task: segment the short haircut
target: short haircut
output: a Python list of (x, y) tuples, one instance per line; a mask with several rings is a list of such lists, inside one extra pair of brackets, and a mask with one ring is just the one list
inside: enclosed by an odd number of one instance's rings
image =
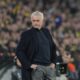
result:
[(44, 17), (43, 13), (39, 11), (36, 11), (31, 14), (31, 18), (34, 16), (38, 16), (42, 18), (43, 21)]

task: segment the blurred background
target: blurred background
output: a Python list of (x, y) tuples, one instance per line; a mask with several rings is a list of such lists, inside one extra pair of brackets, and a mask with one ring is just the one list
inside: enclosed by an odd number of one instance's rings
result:
[[(21, 74), (20, 69), (21, 65), (16, 56), (15, 52), (17, 44), (20, 38), (21, 33), (26, 30), (30, 29), (31, 27), (30, 15), (33, 11), (38, 10), (44, 13), (45, 17), (45, 27), (47, 27), (51, 33), (52, 37), (55, 42), (58, 49), (57, 52), (57, 56), (61, 56), (63, 61), (63, 62), (68, 64), (68, 68), (69, 68), (65, 76), (69, 79), (65, 79), (68, 80), (70, 79), (68, 78), (75, 80), (80, 80), (80, 0), (0, 0), (0, 80), (21, 80)], [(75, 71), (72, 75), (72, 73), (70, 69), (71, 67), (71, 63), (75, 70)], [(74, 76), (75, 73), (77, 78), (73, 78)], [(62, 62), (62, 61), (57, 61), (62, 63)], [(60, 76), (59, 74), (58, 78)], [(63, 80), (65, 80), (64, 78)]]

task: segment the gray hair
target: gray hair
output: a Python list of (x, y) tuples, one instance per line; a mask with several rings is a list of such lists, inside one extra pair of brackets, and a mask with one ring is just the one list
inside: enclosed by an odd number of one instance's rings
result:
[(43, 13), (39, 11), (36, 11), (31, 14), (31, 18), (34, 16), (38, 16), (43, 19), (44, 19), (44, 17)]

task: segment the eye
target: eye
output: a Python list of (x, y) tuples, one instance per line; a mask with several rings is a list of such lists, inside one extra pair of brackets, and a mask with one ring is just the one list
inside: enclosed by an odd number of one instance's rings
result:
[(39, 22), (41, 20), (31, 20), (34, 22)]

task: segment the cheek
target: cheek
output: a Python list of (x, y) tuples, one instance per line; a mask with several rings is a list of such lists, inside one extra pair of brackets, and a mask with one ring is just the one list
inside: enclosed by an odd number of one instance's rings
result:
[(37, 23), (40, 24), (40, 25), (44, 23), (42, 21)]
[(32, 22), (32, 24), (35, 24), (35, 22)]
[(38, 26), (38, 23), (34, 22), (31, 24), (34, 26)]

